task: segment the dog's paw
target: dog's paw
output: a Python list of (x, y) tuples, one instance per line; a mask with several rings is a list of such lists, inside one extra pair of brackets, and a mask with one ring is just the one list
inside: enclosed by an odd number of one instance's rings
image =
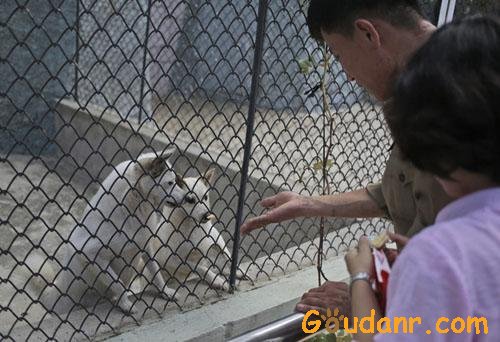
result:
[(249, 280), (249, 278), (239, 269), (237, 269), (236, 274), (236, 279), (241, 280)]
[(229, 283), (224, 277), (217, 275), (210, 284), (210, 288), (211, 287), (215, 289), (218, 289), (226, 291), (229, 291), (230, 287), (229, 288)]
[(124, 294), (120, 299), (117, 304), (118, 306), (124, 313), (129, 314), (133, 314), (137, 313), (137, 311), (134, 307), (134, 305)]
[(168, 300), (172, 300), (177, 301), (178, 299), (177, 291), (166, 286), (161, 294), (162, 297)]
[[(250, 280), (250, 278), (243, 273), (240, 269), (237, 269), (236, 272), (235, 277), (236, 275), (236, 279), (241, 280)], [(221, 273), (223, 274), (227, 277), (229, 278), (230, 276), (230, 270), (225, 270)]]
[(178, 300), (178, 296), (176, 293), (177, 291), (168, 287), (169, 286), (165, 286), (161, 289), (155, 285), (151, 284), (150, 284), (145, 288), (144, 293), (161, 298), (167, 300), (172, 300), (176, 301)]

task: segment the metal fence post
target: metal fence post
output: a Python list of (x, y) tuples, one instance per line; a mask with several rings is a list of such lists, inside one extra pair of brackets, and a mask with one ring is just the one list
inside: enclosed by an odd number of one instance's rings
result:
[(257, 24), (257, 33), (256, 37), (251, 86), (249, 108), (246, 122), (247, 126), (242, 169), (241, 174), (237, 212), (234, 235), (234, 243), (233, 247), (230, 277), (230, 283), (231, 291), (234, 291), (240, 243), (240, 229), (242, 222), (244, 200), (245, 202), (246, 186), (248, 179), (248, 171), (251, 152), (252, 138), (254, 131), (254, 123), (256, 108), (256, 104), (260, 82), (260, 77), (263, 52), (268, 4), (267, 0), (259, 0)]
[(452, 21), (454, 16), (454, 13), (456, 5), (456, 0), (443, 0), (440, 7), (439, 17), (437, 26), (439, 27), (443, 25)]
[(148, 6), (146, 12), (146, 19), (147, 21), (145, 35), (144, 46), (143, 65), (141, 77), (140, 94), (140, 104), (138, 120), (138, 124), (140, 125), (142, 121), (142, 114), (144, 110), (144, 101), (145, 93), (144, 86), (145, 88), (146, 70), (147, 58), (148, 48), (148, 44), (150, 31), (151, 21), (150, 17), (152, 4), (152, 0), (148, 0)]
[(75, 69), (74, 74), (74, 93), (75, 101), (79, 102), (78, 86), (79, 81), (78, 73), (79, 57), (80, 51), (79, 53), (80, 46), (79, 42), (80, 36), (80, 1), (82, 0), (77, 0), (76, 8), (75, 39), (75, 48), (74, 65)]

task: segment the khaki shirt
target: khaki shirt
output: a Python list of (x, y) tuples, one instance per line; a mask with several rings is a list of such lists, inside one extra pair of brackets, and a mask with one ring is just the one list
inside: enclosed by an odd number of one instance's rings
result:
[(379, 207), (385, 211), (387, 217), (393, 221), (395, 232), (410, 237), (416, 234), (424, 228), (434, 223), (437, 213), (451, 200), (442, 189), (442, 188), (432, 175), (418, 170), (412, 164), (401, 159), (401, 153), (397, 147), (394, 147), (387, 163), (385, 172), (383, 176), (382, 183), (368, 185), (367, 189), (372, 198), (375, 200)]

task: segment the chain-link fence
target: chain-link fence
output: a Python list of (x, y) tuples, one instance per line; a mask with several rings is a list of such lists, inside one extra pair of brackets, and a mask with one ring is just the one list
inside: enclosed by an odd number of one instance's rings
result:
[[(252, 287), (256, 282), (313, 264), (318, 254), (320, 219), (302, 219), (275, 225), (240, 239), (239, 227), (246, 216), (260, 213), (259, 200), (284, 189), (307, 194), (353, 190), (381, 178), (390, 143), (379, 109), (364, 92), (348, 81), (338, 65), (309, 36), (304, 17), (307, 1), (295, 0), (266, 1), (136, 0), (8, 0), (0, 2), (0, 62), (1, 174), (0, 337), (11, 340), (91, 338), (149, 318), (217, 299), (232, 287)], [(377, 230), (388, 223), (378, 220), (367, 221), (332, 219), (325, 226), (324, 255), (335, 255), (347, 248), (359, 235)], [(461, 1), (456, 12), (466, 14), (474, 10), (471, 1)], [(425, 12), (435, 19), (435, 1), (424, 2)]]

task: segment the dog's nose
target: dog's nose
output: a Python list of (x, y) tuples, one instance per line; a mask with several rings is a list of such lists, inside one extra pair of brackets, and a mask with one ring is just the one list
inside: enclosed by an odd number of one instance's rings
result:
[(189, 195), (189, 194), (185, 196), (185, 200), (187, 203), (194, 204), (196, 203), (196, 200), (194, 195)]
[(204, 223), (206, 223), (211, 220), (216, 219), (216, 217), (213, 213), (209, 212), (207, 212), (202, 218), (201, 222)]

